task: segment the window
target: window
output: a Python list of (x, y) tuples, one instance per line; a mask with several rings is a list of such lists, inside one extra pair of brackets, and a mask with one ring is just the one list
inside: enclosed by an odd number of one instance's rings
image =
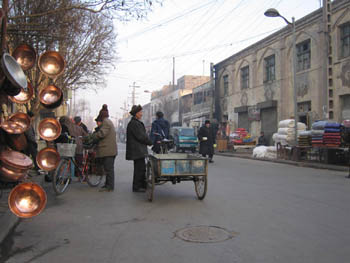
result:
[(241, 89), (245, 89), (249, 88), (249, 66), (248, 66), (241, 68)]
[(310, 39), (296, 45), (297, 65), (297, 72), (308, 69), (310, 68), (311, 56), (311, 50)]
[(275, 55), (272, 55), (264, 59), (265, 69), (265, 73), (264, 82), (268, 82), (276, 80), (275, 79)]
[(341, 56), (342, 58), (350, 56), (350, 23), (348, 23), (346, 24), (341, 26), (340, 29), (340, 38), (341, 52)]
[(228, 75), (224, 75), (223, 77), (224, 87), (224, 96), (228, 95), (228, 84), (229, 86), (228, 79)]

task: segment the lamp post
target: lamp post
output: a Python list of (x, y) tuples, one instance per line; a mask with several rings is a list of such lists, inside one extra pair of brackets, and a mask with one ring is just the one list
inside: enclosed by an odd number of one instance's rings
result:
[(294, 128), (294, 143), (296, 147), (297, 145), (297, 126), (298, 122), (297, 113), (297, 97), (296, 76), (296, 47), (295, 26), (295, 19), (296, 18), (292, 17), (292, 22), (289, 22), (284, 16), (280, 15), (278, 11), (273, 8), (269, 8), (271, 9), (266, 10), (264, 14), (265, 16), (270, 17), (281, 17), (287, 24), (292, 26), (292, 40), (293, 48), (292, 52), (293, 56), (293, 93), (294, 113), (294, 119), (295, 123)]

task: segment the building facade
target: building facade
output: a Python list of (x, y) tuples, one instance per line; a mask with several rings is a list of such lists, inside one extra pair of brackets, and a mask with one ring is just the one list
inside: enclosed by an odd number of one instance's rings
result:
[[(271, 138), (272, 134), (277, 131), (278, 121), (294, 117), (294, 106), (293, 95), (294, 91), (293, 72), (293, 35), (291, 26), (287, 26), (277, 32), (252, 45), (215, 65), (215, 116), (220, 122), (227, 123), (232, 130), (239, 128), (245, 128), (256, 137), (263, 130), (266, 136)], [(297, 95), (297, 118), (309, 126), (314, 121), (318, 119), (330, 119), (339, 122), (346, 118), (350, 118), (350, 0), (339, 0), (334, 2), (329, 1), (326, 6), (296, 21), (295, 25), (296, 33), (296, 80), (295, 84)]]

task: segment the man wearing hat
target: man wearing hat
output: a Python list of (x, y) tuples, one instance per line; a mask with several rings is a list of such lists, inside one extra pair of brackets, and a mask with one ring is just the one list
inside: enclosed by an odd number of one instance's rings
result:
[(152, 145), (152, 142), (147, 135), (145, 127), (141, 120), (143, 114), (141, 105), (133, 105), (130, 113), (132, 117), (127, 127), (126, 150), (126, 160), (134, 160), (134, 166), (133, 181), (132, 188), (133, 192), (145, 192), (146, 188), (146, 177), (145, 175), (146, 171), (145, 158), (148, 153), (147, 145)]
[(102, 165), (106, 175), (106, 180), (105, 184), (100, 191), (104, 191), (109, 192), (114, 191), (114, 163), (117, 152), (116, 132), (112, 121), (108, 118), (109, 116), (108, 111), (101, 110), (96, 120), (97, 123), (100, 124), (98, 130), (93, 133), (93, 140), (98, 141), (96, 149), (96, 157), (101, 165)]
[(198, 137), (200, 144), (200, 148), (199, 152), (204, 158), (208, 155), (210, 164), (211, 163), (215, 162), (212, 160), (214, 152), (215, 136), (215, 135), (211, 126), (210, 125), (210, 121), (206, 119), (205, 123), (200, 129), (198, 133)]

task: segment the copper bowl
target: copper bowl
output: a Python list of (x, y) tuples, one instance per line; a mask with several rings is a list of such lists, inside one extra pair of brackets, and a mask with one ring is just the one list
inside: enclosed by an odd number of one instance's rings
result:
[(24, 132), (28, 130), (30, 126), (31, 122), (31, 120), (28, 114), (20, 112), (18, 112), (13, 114), (9, 117), (9, 121), (11, 121), (15, 123), (20, 125), (22, 127), (23, 131)]
[(2, 181), (9, 181), (9, 182), (21, 180), (26, 176), (27, 172), (27, 170), (33, 166), (33, 163), (31, 159), (27, 156), (17, 151), (7, 150), (5, 150), (0, 153), (1, 168), (0, 166), (0, 176)]
[(33, 217), (41, 213), (45, 207), (47, 202), (47, 197), (45, 192), (41, 186), (35, 183), (29, 182), (20, 184), (13, 188), (9, 195), (8, 200), (8, 204), (11, 211), (17, 216), (23, 218), (28, 218)]
[(54, 108), (60, 105), (62, 101), (63, 97), (63, 93), (62, 93), (61, 89), (53, 85), (49, 85), (42, 89), (39, 94), (39, 98), (40, 102), (44, 107), (49, 108)]
[(28, 90), (26, 93), (22, 87), (19, 94), (15, 96), (9, 96), (9, 98), (12, 102), (20, 104), (24, 104), (31, 100), (33, 96), (34, 92), (32, 85), (31, 85), (29, 81), (27, 86)]
[(37, 56), (36, 52), (33, 47), (30, 46), (26, 44), (22, 44), (17, 47), (16, 48), (13, 52), (12, 55), (23, 70), (28, 70), (32, 68), (35, 64), (36, 60), (36, 56)]
[(57, 168), (58, 165), (60, 160), (60, 156), (56, 149), (54, 148), (47, 147), (39, 151), (38, 155), (37, 153), (36, 161), (39, 167), (43, 170), (47, 171), (51, 171)]
[(63, 58), (58, 52), (54, 51), (48, 51), (44, 53), (39, 57), (38, 64), (40, 71), (46, 75), (51, 78), (54, 78), (58, 76), (63, 73), (65, 66), (65, 62)]
[(1, 128), (7, 132), (9, 134), (22, 134), (24, 131), (23, 126), (16, 122), (7, 120), (2, 123), (1, 124)]
[(56, 119), (52, 118), (45, 118), (39, 123), (38, 132), (40, 137), (44, 140), (48, 141), (52, 141), (56, 139), (60, 136), (62, 129), (62, 128), (60, 124)]

